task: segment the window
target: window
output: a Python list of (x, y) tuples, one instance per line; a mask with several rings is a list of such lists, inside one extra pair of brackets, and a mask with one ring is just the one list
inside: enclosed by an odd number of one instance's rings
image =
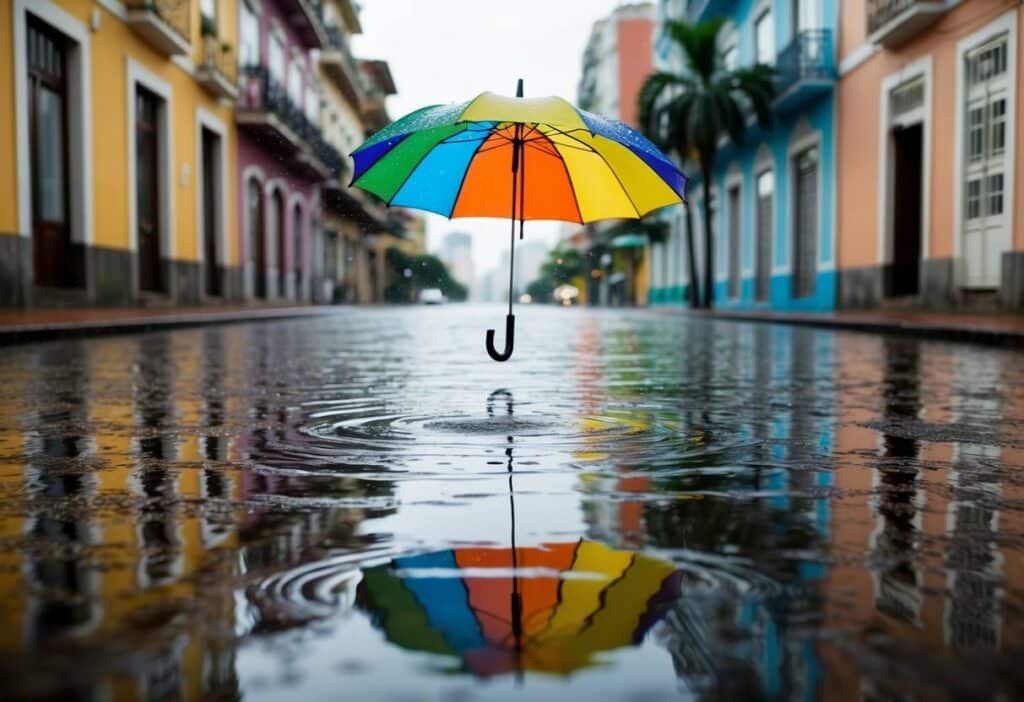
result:
[(271, 33), (269, 44), (269, 70), (271, 77), (275, 79), (279, 85), (285, 83), (285, 52), (283, 39), (276, 33)]
[(891, 113), (893, 117), (901, 116), (919, 108), (924, 106), (925, 88), (925, 83), (923, 77), (905, 84), (892, 91), (891, 98)]
[(755, 41), (756, 59), (758, 63), (766, 64), (770, 65), (774, 63), (775, 59), (774, 29), (771, 10), (766, 10), (759, 15), (755, 21)]
[(259, 39), (259, 19), (247, 2), (242, 1), (240, 5), (240, 36), (239, 61), (241, 66), (254, 66), (260, 64)]
[(288, 76), (288, 93), (289, 97), (295, 106), (302, 106), (304, 101), (303, 82), (303, 64), (300, 59), (294, 58), (290, 64)]
[(1002, 75), (1007, 71), (1007, 44), (1004, 38), (994, 43), (976, 50), (968, 60), (967, 70), (969, 83), (974, 84), (982, 83)]
[(1003, 200), (1004, 178), (1002, 173), (988, 175), (986, 186), (987, 195), (988, 199), (986, 215), (998, 215), (1003, 213)]
[(977, 107), (969, 111), (968, 118), (968, 153), (970, 161), (975, 161), (981, 159), (984, 153), (984, 107)]
[(739, 62), (739, 55), (738, 48), (735, 44), (731, 44), (724, 49), (722, 56), (725, 69), (730, 71), (738, 68)]
[(975, 179), (968, 182), (967, 187), (967, 219), (974, 219), (980, 216), (981, 212), (981, 183), (980, 179)]
[(305, 90), (305, 110), (307, 118), (315, 124), (319, 122), (319, 98), (317, 90), (312, 80), (308, 80)]
[(995, 156), (1003, 154), (1005, 150), (1006, 122), (1007, 118), (1006, 111), (1006, 99), (1002, 98), (991, 102), (990, 109), (991, 149), (991, 155)]
[(818, 17), (818, 3), (822, 0), (793, 0), (792, 12), (791, 17), (795, 18), (794, 29), (794, 35), (799, 32), (820, 29)]
[(217, 0), (200, 0), (200, 9), (202, 20), (211, 21), (214, 27), (216, 26), (217, 14)]

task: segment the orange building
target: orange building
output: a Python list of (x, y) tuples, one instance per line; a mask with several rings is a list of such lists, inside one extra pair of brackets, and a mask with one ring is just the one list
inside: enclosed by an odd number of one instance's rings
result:
[(1024, 11), (1020, 4), (994, 0), (852, 0), (840, 4), (838, 119), (838, 303), (845, 307), (877, 306), (897, 297), (924, 306), (1024, 309), (1024, 228), (1020, 224), (1024, 198), (1019, 119), (1024, 111), (1017, 78), (1024, 55), (1018, 39)]

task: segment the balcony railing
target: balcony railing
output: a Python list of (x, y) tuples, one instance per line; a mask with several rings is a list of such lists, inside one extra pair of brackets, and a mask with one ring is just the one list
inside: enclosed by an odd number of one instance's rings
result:
[(202, 62), (197, 66), (196, 77), (201, 84), (214, 95), (231, 99), (236, 99), (238, 94), (237, 85), (237, 61), (235, 53), (230, 45), (221, 42), (216, 36), (208, 35), (203, 37)]
[(866, 7), (868, 33), (872, 40), (887, 47), (897, 47), (937, 20), (939, 16), (949, 9), (947, 3), (942, 0), (868, 0)]
[(281, 83), (276, 80), (265, 66), (248, 66), (241, 69), (240, 92), (238, 99), (238, 122), (242, 125), (276, 132), (277, 136), (289, 143), (296, 152), (295, 159), (298, 164), (307, 166), (321, 177), (330, 176), (328, 165), (321, 160), (322, 155), (327, 153), (322, 144), (323, 140), (319, 129), (307, 116), (303, 109), (292, 100)]
[(357, 109), (364, 99), (365, 87), (358, 64), (351, 51), (348, 39), (344, 31), (336, 26), (328, 26), (326, 32), (328, 40), (324, 48), (320, 53), (321, 64), (328, 76), (332, 79), (342, 92), (347, 100)]
[(803, 30), (779, 53), (776, 63), (776, 101), (790, 103), (797, 93), (809, 96), (831, 88), (835, 78), (832, 37), (831, 30)]
[(134, 30), (150, 42), (153, 46), (167, 55), (185, 54), (189, 52), (191, 44), (191, 0), (125, 0), (127, 22)]
[(311, 48), (321, 48), (326, 40), (325, 28), (324, 26), (322, 0), (280, 0), (279, 4), (280, 8), (289, 18), (290, 24), (299, 34), (302, 41)]

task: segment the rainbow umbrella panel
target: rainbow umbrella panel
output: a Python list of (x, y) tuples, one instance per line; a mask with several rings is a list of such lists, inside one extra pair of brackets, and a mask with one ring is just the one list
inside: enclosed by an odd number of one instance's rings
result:
[[(522, 98), (522, 80), (515, 98), (486, 92), (463, 104), (426, 106), (380, 130), (354, 152), (353, 185), (373, 193), (388, 204), (425, 210), (449, 217), (509, 217), (512, 221), (511, 246), (514, 257), (516, 219), (522, 239), (524, 220), (553, 220), (583, 223), (606, 219), (639, 218), (654, 210), (684, 201), (686, 177), (654, 144), (624, 124), (577, 108), (559, 97)], [(496, 360), (505, 361), (511, 354), (513, 325), (511, 272), (506, 354), (493, 351), (493, 333), (488, 333), (488, 350)]]
[(595, 653), (637, 644), (680, 596), (681, 574), (669, 562), (583, 540), (577, 542), (524, 548), (459, 548), (393, 560), (389, 565), (365, 570), (359, 591), (358, 604), (372, 613), (374, 623), (393, 643), (407, 649), (459, 657), (463, 670), (484, 677), (529, 671), (563, 675), (594, 664)]

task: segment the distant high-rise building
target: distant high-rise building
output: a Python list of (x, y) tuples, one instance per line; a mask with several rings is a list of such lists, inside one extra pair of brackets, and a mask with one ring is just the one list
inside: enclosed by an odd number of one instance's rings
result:
[(641, 85), (652, 70), (652, 38), (656, 16), (655, 6), (650, 3), (635, 3), (619, 6), (610, 15), (595, 22), (584, 52), (582, 71), (578, 89), (577, 101), (582, 108), (626, 123), (637, 128), (637, 99)]
[[(641, 86), (654, 67), (652, 45), (657, 12), (653, 3), (632, 3), (621, 5), (594, 24), (584, 51), (577, 98), (579, 106), (589, 111), (624, 122), (634, 128), (638, 127), (638, 97)], [(610, 299), (608, 286), (613, 274), (620, 274), (621, 296), (631, 304), (646, 304), (649, 256), (643, 255), (647, 247), (636, 252), (621, 252), (615, 257), (612, 252), (612, 224), (600, 222), (588, 225), (586, 229), (562, 228), (563, 238), (571, 239), (572, 246), (591, 256), (594, 261), (609, 260), (605, 274), (590, 284), (595, 288), (587, 298), (600, 304)]]
[(537, 279), (542, 265), (547, 255), (549, 248), (544, 242), (534, 241), (516, 247), (514, 279), (514, 283), (517, 293), (523, 293), (531, 282)]
[(474, 266), (472, 255), (472, 237), (466, 232), (451, 232), (445, 236), (442, 246), (441, 258), (454, 279), (467, 286), (472, 286), (475, 280)]

